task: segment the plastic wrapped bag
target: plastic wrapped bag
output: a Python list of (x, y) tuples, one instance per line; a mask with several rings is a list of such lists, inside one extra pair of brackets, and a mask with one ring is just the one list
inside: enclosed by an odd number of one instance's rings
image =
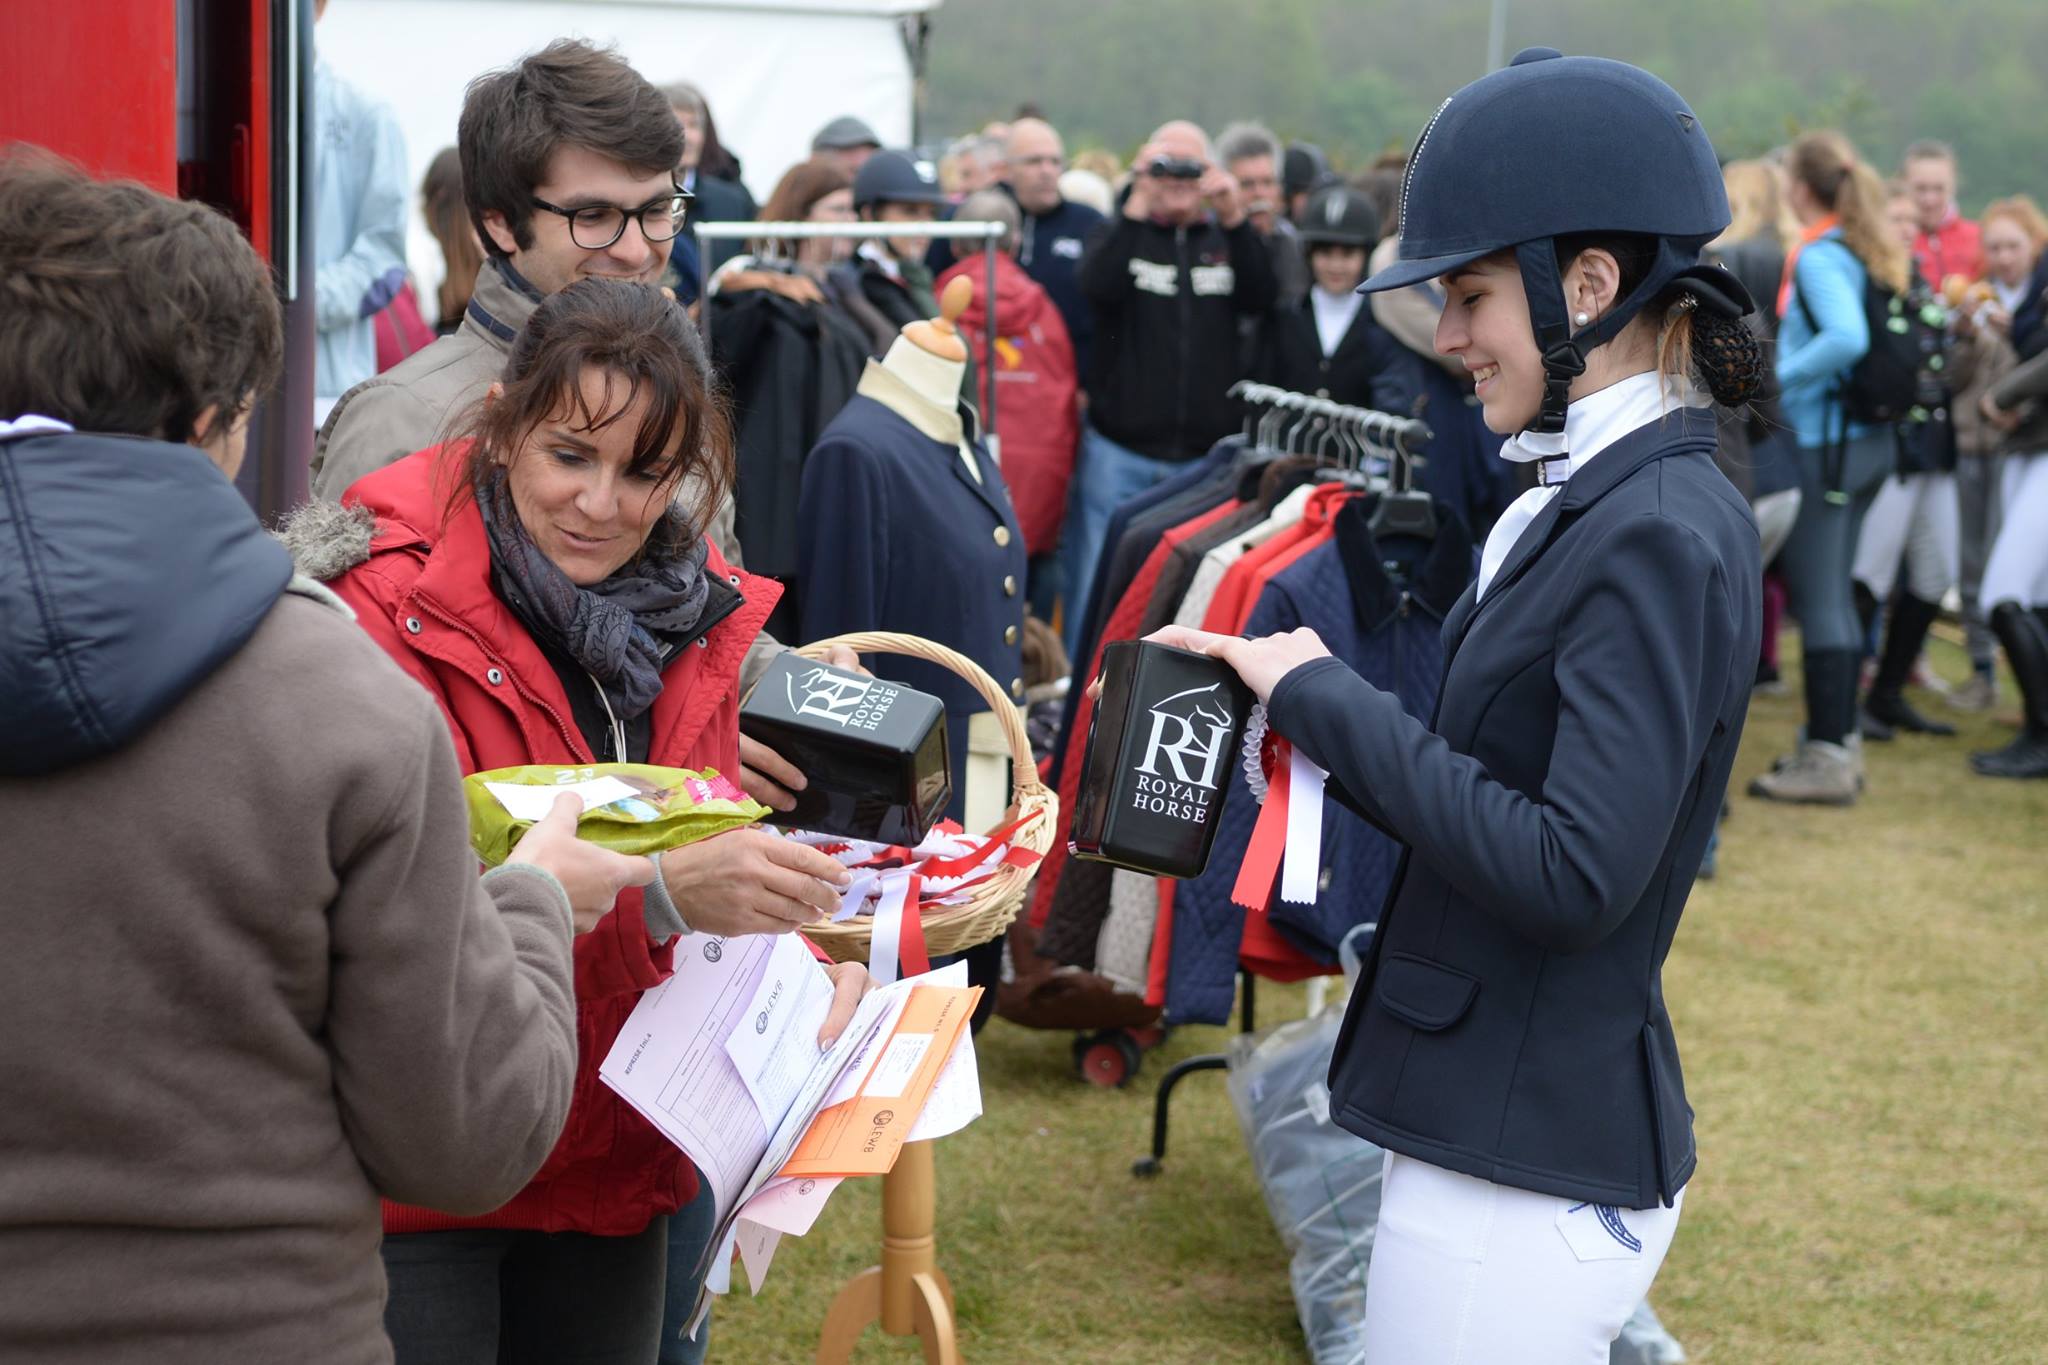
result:
[[(1364, 1332), (1367, 1278), (1381, 1195), (1385, 1151), (1334, 1124), (1326, 1079), (1344, 1013), (1340, 1004), (1311, 1017), (1231, 1040), (1227, 1084), (1270, 1215), (1290, 1256), (1290, 1281), (1310, 1355), (1315, 1365), (1365, 1365)], [(1687, 1356), (1645, 1300), (1639, 1305), (1610, 1349), (1609, 1365), (1679, 1365)], [(1356, 984), (1359, 952), (1369, 945), (1373, 925), (1355, 928), (1339, 947), (1347, 981)]]
[[(1344, 1011), (1335, 1005), (1311, 1017), (1231, 1040), (1227, 1084), (1274, 1224), (1291, 1256), (1290, 1281), (1311, 1358), (1317, 1365), (1356, 1365), (1363, 1361), (1366, 1277), (1378, 1215), (1384, 1150), (1334, 1125), (1326, 1079)], [(1354, 946), (1369, 942), (1370, 925), (1347, 936), (1341, 952), (1349, 979), (1356, 977)]]
[(1646, 1298), (1637, 1307), (1610, 1348), (1609, 1365), (1684, 1365), (1688, 1358), (1680, 1344), (1662, 1324)]
[(529, 765), (480, 772), (464, 778), (473, 847), (486, 866), (504, 863), (517, 841), (550, 807), (559, 790), (575, 791), (585, 802), (577, 827), (578, 837), (621, 853), (645, 855), (686, 844), (765, 819), (770, 810), (748, 797), (732, 780), (710, 769), (702, 772), (640, 764), (610, 763), (580, 766)]

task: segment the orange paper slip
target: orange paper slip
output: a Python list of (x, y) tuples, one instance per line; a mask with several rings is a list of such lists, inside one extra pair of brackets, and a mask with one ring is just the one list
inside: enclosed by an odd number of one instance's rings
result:
[(855, 1096), (818, 1112), (778, 1176), (815, 1177), (878, 1175), (889, 1171), (971, 1016), (982, 991), (978, 987), (915, 986)]

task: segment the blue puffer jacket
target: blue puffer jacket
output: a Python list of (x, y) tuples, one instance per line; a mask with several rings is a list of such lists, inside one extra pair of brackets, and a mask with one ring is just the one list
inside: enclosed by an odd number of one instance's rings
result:
[(0, 776), (38, 776), (105, 755), (129, 742), (243, 646), (276, 603), (292, 576), (291, 558), (201, 452), (188, 446), (129, 437), (24, 429), (0, 421), (0, 716)]
[(1843, 424), (1839, 400), (1831, 395), (1843, 375), (1863, 359), (1871, 343), (1863, 299), (1869, 271), (1841, 239), (1840, 229), (1833, 229), (1801, 250), (1794, 268), (1794, 293), (1780, 324), (1775, 372), (1782, 389), (1780, 407), (1800, 446), (1819, 449), (1845, 429), (1850, 441), (1869, 434), (1870, 428), (1860, 423)]
[[(1255, 637), (1305, 626), (1313, 628), (1336, 657), (1398, 699), (1410, 714), (1425, 719), (1434, 707), (1442, 673), (1441, 622), (1477, 571), (1472, 539), (1463, 524), (1439, 502), (1440, 532), (1405, 581), (1391, 577), (1367, 527), (1373, 499), (1357, 499), (1339, 510), (1332, 539), (1275, 576), (1262, 593), (1243, 633)], [(1172, 1022), (1224, 1023), (1231, 1010), (1245, 911), (1230, 899), (1259, 812), (1241, 763), (1234, 764), (1209, 864), (1201, 876), (1184, 883), (1175, 892), (1165, 1012)], [(1344, 805), (1326, 800), (1323, 814), (1320, 891), (1314, 905), (1291, 905), (1274, 894), (1268, 912), (1287, 939), (1318, 961), (1335, 967), (1338, 943), (1353, 926), (1376, 918), (1393, 877), (1401, 846)]]

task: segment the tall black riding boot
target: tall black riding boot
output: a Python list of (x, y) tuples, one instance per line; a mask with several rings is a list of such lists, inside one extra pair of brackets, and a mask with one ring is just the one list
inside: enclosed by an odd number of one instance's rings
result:
[(1852, 580), (1852, 596), (1860, 630), (1858, 647), (1859, 653), (1867, 652), (1876, 633), (1882, 605), (1870, 589), (1860, 580)]
[(1856, 700), (1858, 676), (1861, 666), (1860, 651), (1854, 649), (1806, 651), (1802, 658), (1807, 716), (1807, 738), (1842, 745), (1856, 729)]
[(1954, 726), (1929, 718), (1912, 706), (1902, 691), (1939, 611), (1939, 606), (1902, 589), (1896, 594), (1873, 685), (1864, 703), (1864, 713), (1892, 729), (1939, 736), (1955, 736)]
[(1989, 624), (2004, 649), (2023, 696), (2023, 724), (2021, 734), (2002, 750), (1971, 755), (1972, 767), (1980, 774), (1999, 777), (2048, 777), (2048, 624), (2017, 604), (2005, 601), (1993, 609)]

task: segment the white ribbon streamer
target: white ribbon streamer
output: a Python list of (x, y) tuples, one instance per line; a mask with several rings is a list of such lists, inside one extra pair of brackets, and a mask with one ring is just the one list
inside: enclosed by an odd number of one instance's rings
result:
[(898, 979), (902, 922), (911, 873), (899, 869), (883, 875), (880, 888), (880, 900), (875, 912), (871, 935), (869, 973), (877, 985), (889, 985)]
[(1280, 888), (1281, 899), (1292, 904), (1312, 905), (1318, 898), (1321, 871), (1320, 858), (1326, 772), (1297, 749), (1291, 749), (1290, 758), (1286, 837)]

